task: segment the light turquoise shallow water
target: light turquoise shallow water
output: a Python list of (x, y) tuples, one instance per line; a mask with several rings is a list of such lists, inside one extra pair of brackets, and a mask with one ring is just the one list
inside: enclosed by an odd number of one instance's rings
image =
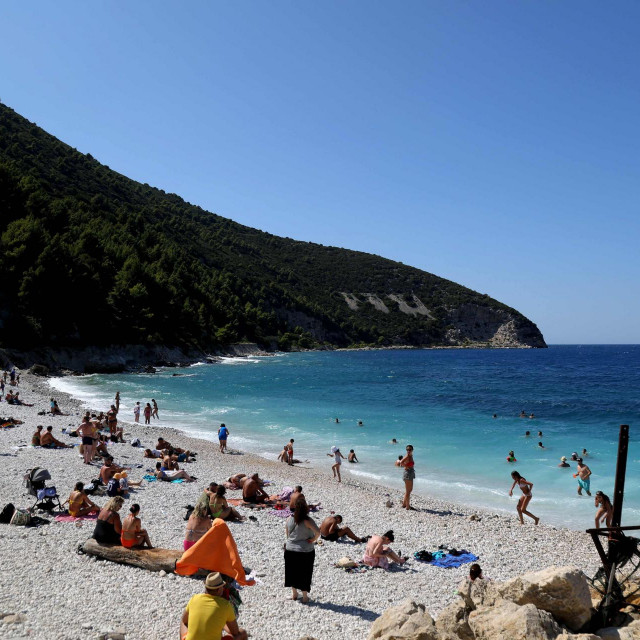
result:
[[(92, 406), (106, 408), (119, 388), (125, 418), (136, 400), (158, 400), (162, 424), (182, 428), (201, 436), (214, 438), (221, 421), (230, 428), (229, 446), (275, 458), (288, 438), (294, 437), (296, 456), (331, 467), (326, 454), (334, 443), (345, 453), (353, 447), (362, 463), (342, 467), (354, 475), (401, 487), (401, 472), (392, 464), (407, 443), (415, 445), (416, 491), (446, 499), (502, 510), (515, 510), (515, 499), (507, 496), (513, 468), (535, 484), (531, 510), (546, 521), (575, 528), (592, 527), (594, 508), (592, 499), (576, 496), (575, 462), (570, 470), (556, 468), (560, 457), (586, 448), (590, 454), (586, 461), (593, 471), (592, 492), (600, 488), (612, 497), (619, 424), (632, 425), (623, 524), (640, 524), (640, 451), (638, 433), (640, 426), (640, 345), (623, 346), (558, 346), (543, 350), (415, 350), (281, 354), (274, 357), (227, 359), (222, 364), (198, 365), (184, 369), (162, 369), (156, 374), (97, 375), (54, 379), (53, 386), (72, 393)], [(537, 448), (537, 430), (542, 430), (545, 450)], [(504, 459), (511, 448), (519, 462), (510, 464)], [(517, 417), (522, 409), (537, 416), (532, 420)], [(388, 444), (395, 436), (400, 446)]]

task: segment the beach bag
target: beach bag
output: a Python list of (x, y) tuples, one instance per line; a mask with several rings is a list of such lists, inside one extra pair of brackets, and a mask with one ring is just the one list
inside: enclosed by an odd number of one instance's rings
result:
[(424, 550), (422, 550), (414, 553), (414, 558), (420, 561), (427, 562), (431, 562), (433, 559), (433, 554), (428, 551)]
[(134, 438), (131, 442), (131, 446), (136, 447), (140, 447), (141, 445), (139, 438)]
[(92, 494), (96, 491), (99, 485), (99, 481), (95, 480), (92, 480), (91, 482), (86, 485), (85, 484), (84, 490), (85, 494), (91, 495)]
[(16, 508), (11, 519), (10, 524), (17, 526), (27, 526), (31, 521), (31, 515), (29, 511), (25, 509), (18, 509)]
[(106, 492), (109, 497), (114, 497), (119, 495), (119, 481), (113, 478), (109, 480), (107, 487)]

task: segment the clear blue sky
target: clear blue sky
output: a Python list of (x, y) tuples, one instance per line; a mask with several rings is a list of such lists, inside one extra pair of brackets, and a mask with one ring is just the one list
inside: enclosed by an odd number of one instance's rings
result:
[(549, 343), (640, 343), (640, 197), (640, 2), (548, 1), (291, 2), (173, 2), (138, 0), (131, 2), (4, 2), (0, 9), (0, 100), (58, 137), (127, 176), (170, 191), (221, 215), (280, 235), (371, 252), (414, 265), (500, 299), (537, 322)]

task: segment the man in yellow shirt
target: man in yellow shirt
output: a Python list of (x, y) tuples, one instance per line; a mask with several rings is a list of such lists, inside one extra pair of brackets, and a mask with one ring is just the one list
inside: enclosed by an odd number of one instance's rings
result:
[(205, 581), (205, 593), (197, 594), (190, 599), (182, 616), (180, 634), (181, 640), (209, 640), (221, 638), (224, 629), (228, 634), (223, 637), (235, 640), (247, 640), (248, 636), (246, 631), (239, 628), (235, 618), (235, 614), (231, 603), (222, 596), (225, 583), (219, 572), (213, 572), (208, 575)]

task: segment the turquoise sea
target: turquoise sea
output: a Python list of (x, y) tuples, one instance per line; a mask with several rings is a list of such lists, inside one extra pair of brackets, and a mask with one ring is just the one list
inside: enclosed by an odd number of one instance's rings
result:
[[(295, 438), (295, 456), (326, 467), (329, 479), (331, 460), (325, 455), (335, 443), (345, 455), (354, 448), (361, 463), (342, 467), (356, 478), (371, 479), (400, 489), (402, 472), (393, 465), (407, 442), (415, 445), (416, 491), (452, 501), (515, 512), (515, 498), (507, 497), (514, 468), (534, 484), (531, 510), (545, 521), (582, 530), (593, 525), (594, 500), (576, 495), (575, 462), (569, 470), (557, 468), (561, 456), (588, 449), (586, 461), (593, 471), (591, 492), (600, 489), (612, 497), (619, 424), (630, 424), (630, 443), (623, 524), (640, 524), (640, 345), (620, 346), (553, 346), (545, 350), (396, 350), (293, 353), (267, 357), (229, 358), (218, 364), (198, 364), (184, 369), (162, 368), (155, 374), (94, 375), (53, 379), (54, 387), (72, 393), (93, 407), (108, 407), (117, 389), (121, 391), (123, 416), (131, 420), (134, 401), (158, 400), (161, 422), (214, 440), (221, 421), (230, 429), (229, 445), (274, 459), (290, 437)], [(508, 450), (514, 449), (518, 463), (506, 462)], [(534, 419), (518, 417), (521, 410), (536, 414)], [(394, 437), (400, 445), (389, 444)]]

